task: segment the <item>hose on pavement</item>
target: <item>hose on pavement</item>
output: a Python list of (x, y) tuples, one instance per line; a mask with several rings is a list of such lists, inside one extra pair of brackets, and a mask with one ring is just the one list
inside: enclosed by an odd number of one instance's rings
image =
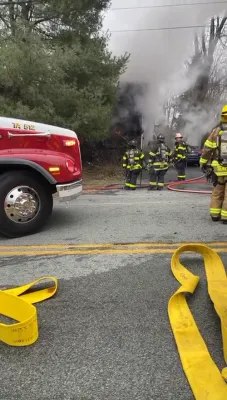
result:
[(189, 243), (178, 248), (173, 255), (171, 261), (171, 266), (172, 272), (176, 279), (181, 285), (175, 293), (171, 297), (168, 304), (168, 312), (170, 323), (176, 343), (183, 368), (196, 400), (227, 400), (227, 386), (226, 382), (227, 376), (227, 367), (220, 371), (214, 362), (201, 335), (188, 305), (186, 295), (194, 293), (199, 282), (200, 278), (192, 273), (181, 264), (180, 260), (180, 256), (184, 253), (189, 251), (198, 253), (203, 256), (209, 295), (215, 310), (220, 319), (221, 325), (222, 343), (220, 347), (223, 349), (225, 363), (227, 363), (227, 319), (226, 306), (227, 280), (225, 268), (219, 255), (213, 249), (201, 244)]
[(207, 184), (207, 180), (203, 178), (206, 176), (204, 175), (201, 176), (196, 178), (188, 179), (184, 181), (182, 181), (170, 182), (167, 186), (168, 190), (178, 192), (190, 193), (205, 194), (210, 194), (213, 192), (210, 190), (202, 190), (178, 188), (178, 186), (182, 185), (195, 183), (200, 184)]
[[(177, 181), (171, 182), (166, 185), (168, 189), (168, 190), (178, 192), (190, 193), (207, 194), (212, 194), (211, 190), (203, 190), (187, 189), (179, 188), (180, 185), (186, 185), (195, 183), (200, 184), (207, 184), (207, 180), (203, 178), (206, 176), (204, 175), (203, 175), (196, 178), (188, 179), (184, 181)], [(91, 186), (85, 187), (84, 191), (93, 191), (95, 192), (100, 191), (119, 190), (123, 188), (123, 184), (110, 184), (112, 185), (100, 186)], [(139, 189), (148, 188), (150, 184), (141, 184), (143, 185), (136, 187)]]
[[(56, 293), (58, 285), (57, 279), (53, 277), (42, 277), (31, 283), (18, 287), (4, 290), (0, 290), (0, 314), (1, 314), (16, 321), (15, 323), (9, 324), (0, 323), (0, 341), (1, 341), (8, 345), (17, 347), (22, 346), (28, 346), (36, 342), (38, 338), (38, 328), (37, 311), (34, 303), (40, 302), (52, 297)], [(30, 292), (27, 291), (29, 290), (39, 283), (47, 280), (55, 283), (50, 287), (44, 288)]]
[[(101, 191), (116, 190), (123, 189), (124, 184), (123, 183), (121, 184), (118, 183), (109, 185), (101, 186), (89, 186), (85, 187), (84, 191)], [(150, 186), (147, 184), (143, 184), (136, 187), (139, 189), (147, 188)]]

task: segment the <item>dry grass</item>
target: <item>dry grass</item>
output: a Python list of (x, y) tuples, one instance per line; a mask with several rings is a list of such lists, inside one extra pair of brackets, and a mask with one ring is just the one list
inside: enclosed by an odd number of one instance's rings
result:
[(105, 165), (103, 166), (88, 166), (90, 167), (85, 166), (83, 169), (83, 186), (98, 186), (115, 184), (122, 183), (124, 179), (124, 172), (121, 166), (111, 165)]

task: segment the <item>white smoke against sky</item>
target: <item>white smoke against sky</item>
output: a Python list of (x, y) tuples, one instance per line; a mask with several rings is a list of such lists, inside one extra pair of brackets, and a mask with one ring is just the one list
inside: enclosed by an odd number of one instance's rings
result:
[[(192, 55), (193, 49), (193, 41), (195, 33), (201, 33), (203, 28), (191, 29), (124, 32), (112, 33), (110, 47), (114, 54), (118, 55), (126, 52), (130, 53), (130, 61), (126, 71), (121, 78), (121, 82), (140, 82), (145, 84), (147, 89), (147, 93), (143, 98), (138, 96), (138, 107), (144, 116), (144, 124), (147, 141), (152, 137), (154, 123), (163, 117), (162, 111), (164, 103), (172, 93), (181, 94), (192, 85), (195, 77), (186, 78), (184, 72), (184, 62)], [(209, 17), (222, 12), (224, 7), (224, 4), (212, 4), (213, 0), (201, 0), (200, 2), (210, 2), (210, 4), (185, 6), (186, 3), (198, 3), (198, 0), (177, 1), (165, 0), (118, 0), (112, 0), (112, 8), (123, 7), (152, 6), (159, 6), (169, 4), (182, 4), (182, 7), (160, 7), (148, 9), (144, 9), (115, 11), (110, 10), (104, 22), (104, 29), (109, 29), (110, 31), (123, 30), (157, 29), (167, 27), (205, 25)]]

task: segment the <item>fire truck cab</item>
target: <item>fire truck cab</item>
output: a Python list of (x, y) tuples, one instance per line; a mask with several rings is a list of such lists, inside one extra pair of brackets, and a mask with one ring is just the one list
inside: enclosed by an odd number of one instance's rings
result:
[(24, 236), (38, 231), (44, 227), (51, 215), (53, 206), (53, 194), (56, 194), (60, 201), (65, 201), (74, 199), (82, 193), (82, 166), (79, 140), (75, 132), (67, 129), (45, 124), (11, 118), (0, 117), (0, 234), (10, 238), (15, 237)]

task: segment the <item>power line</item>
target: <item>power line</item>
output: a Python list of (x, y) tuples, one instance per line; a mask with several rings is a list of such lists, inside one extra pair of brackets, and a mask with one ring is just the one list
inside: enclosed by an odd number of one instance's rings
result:
[[(227, 1), (218, 1), (214, 2), (214, 1), (209, 2), (205, 1), (207, 2), (186, 3), (180, 4), (173, 4), (159, 5), (145, 6), (125, 7), (115, 7), (110, 9), (111, 11), (120, 10), (143, 9), (162, 8), (182, 7), (187, 6), (207, 5), (223, 4), (227, 4)], [(31, 4), (31, 5), (36, 4), (42, 4), (42, 2), (38, 0), (20, 0), (16, 1), (10, 1), (12, 2), (6, 1), (0, 2), (0, 6), (12, 5), (16, 5)]]
[(6, 1), (0, 2), (0, 6), (17, 5), (22, 5), (26, 4), (31, 5), (42, 4), (41, 1), (35, 0), (30, 0), (32, 1), (26, 0), (20, 0), (16, 1)]
[(172, 4), (160, 5), (144, 6), (126, 7), (118, 7), (110, 8), (110, 11), (125, 10), (131, 10), (136, 9), (134, 10), (140, 9), (144, 9), (163, 8), (181, 7), (190, 6), (208, 5), (223, 4), (227, 4), (227, 1), (223, 1), (209, 2), (205, 1), (207, 2), (186, 3), (180, 4)]
[(108, 32), (113, 33), (130, 32), (135, 32), (152, 31), (157, 31), (174, 30), (190, 29), (195, 28), (206, 28), (206, 26), (202, 25), (190, 25), (188, 26), (181, 26), (157, 28), (138, 29), (134, 29), (118, 30), (112, 30)]
[[(209, 2), (205, 1), (207, 2), (186, 3), (180, 4), (173, 4), (159, 5), (145, 6), (125, 7), (115, 7), (110, 9), (111, 11), (122, 10), (144, 9), (161, 8), (184, 7), (187, 6), (210, 5), (221, 4), (227, 4), (227, 1), (218, 1), (214, 2), (214, 1)], [(41, 4), (43, 3), (39, 0), (20, 0), (16, 1), (10, 1), (12, 2), (6, 1), (0, 2), (0, 6), (15, 5), (19, 5), (30, 4), (32, 5)]]

